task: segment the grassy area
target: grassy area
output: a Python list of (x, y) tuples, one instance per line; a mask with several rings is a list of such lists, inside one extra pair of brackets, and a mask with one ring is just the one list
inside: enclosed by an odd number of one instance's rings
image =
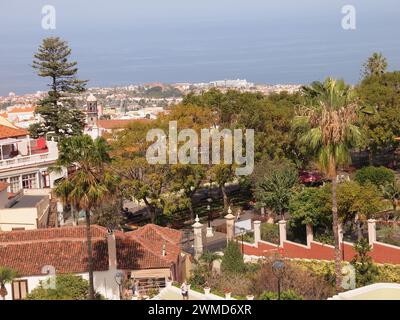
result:
[(377, 224), (377, 241), (393, 245), (400, 246), (400, 226), (398, 225), (383, 225)]

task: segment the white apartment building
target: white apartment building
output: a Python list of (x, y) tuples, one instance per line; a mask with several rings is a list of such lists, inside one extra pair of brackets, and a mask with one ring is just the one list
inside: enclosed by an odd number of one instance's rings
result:
[(66, 173), (65, 169), (61, 172), (50, 172), (49, 167), (53, 166), (58, 158), (58, 153), (57, 142), (53, 141), (48, 141), (44, 138), (35, 139), (31, 139), (27, 131), (15, 126), (0, 116), (0, 182), (8, 184), (7, 192), (11, 194), (16, 194), (22, 189), (42, 189), (54, 187), (55, 181), (63, 177)]

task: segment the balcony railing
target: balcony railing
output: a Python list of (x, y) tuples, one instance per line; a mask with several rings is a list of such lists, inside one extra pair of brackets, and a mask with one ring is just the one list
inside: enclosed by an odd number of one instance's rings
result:
[(38, 164), (50, 161), (54, 161), (57, 160), (58, 156), (58, 152), (49, 152), (45, 153), (32, 155), (28, 156), (18, 156), (16, 157), (3, 160), (0, 160), (0, 170), (2, 169), (6, 169), (23, 166), (26, 165), (34, 164)]

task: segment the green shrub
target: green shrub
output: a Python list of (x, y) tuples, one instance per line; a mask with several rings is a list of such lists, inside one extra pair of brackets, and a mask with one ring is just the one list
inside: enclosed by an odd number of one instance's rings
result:
[[(79, 276), (67, 274), (61, 275), (56, 275), (56, 288), (49, 288), (50, 280), (41, 281), (38, 287), (32, 290), (32, 292), (27, 296), (26, 300), (83, 300), (87, 299), (88, 295), (89, 287), (88, 281)], [(96, 299), (102, 299), (101, 295), (96, 294)]]
[(277, 224), (262, 223), (261, 226), (261, 238), (263, 241), (267, 241), (275, 244), (279, 244), (279, 228)]
[(379, 273), (377, 266), (373, 262), (372, 258), (368, 255), (371, 250), (371, 247), (366, 239), (363, 239), (354, 244), (354, 249), (356, 252), (356, 254), (352, 260), (351, 263), (354, 267), (356, 271), (356, 281), (358, 286), (363, 286), (371, 284), (375, 281)]
[(387, 168), (383, 167), (377, 167), (369, 166), (361, 169), (356, 172), (355, 176), (355, 180), (362, 185), (368, 183), (366, 182), (370, 182), (379, 187), (388, 183), (393, 183), (395, 180), (395, 176), (393, 171)]
[[(254, 241), (254, 233), (252, 232), (248, 232), (243, 235), (243, 240), (244, 242), (253, 243)], [(240, 236), (238, 238), (241, 242), (242, 238), (241, 236)]]
[(333, 232), (327, 230), (323, 233), (319, 233), (315, 234), (314, 239), (314, 241), (329, 245), (334, 245), (334, 241)]
[(197, 265), (193, 270), (192, 276), (189, 278), (188, 283), (194, 286), (203, 286), (206, 282), (206, 280), (209, 275), (209, 270), (207, 265)]
[(241, 251), (240, 247), (237, 243), (233, 241), (229, 241), (228, 245), (227, 246), (224, 251), (224, 255), (222, 259), (221, 266), (221, 268), (222, 272), (235, 273), (240, 273), (244, 272), (246, 268)]
[[(293, 260), (292, 263), (312, 272), (318, 275), (321, 275), (328, 279), (328, 278), (332, 278), (334, 284), (334, 261), (310, 260), (298, 260)], [(390, 283), (392, 282), (396, 283), (400, 283), (400, 265), (382, 264), (377, 264), (378, 273), (375, 279), (375, 282), (386, 282)]]
[[(298, 294), (292, 290), (288, 289), (290, 290), (282, 291), (281, 294), (280, 299), (283, 300), (304, 300), (303, 296), (302, 296)], [(277, 292), (265, 291), (260, 295), (259, 300), (278, 300), (278, 294)]]

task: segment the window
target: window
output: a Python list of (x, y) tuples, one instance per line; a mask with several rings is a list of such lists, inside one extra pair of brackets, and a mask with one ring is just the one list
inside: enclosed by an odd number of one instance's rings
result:
[(43, 185), (42, 183), (43, 188), (50, 188), (50, 178), (49, 173), (45, 171), (45, 172), (42, 173), (42, 177)]
[(12, 282), (12, 294), (13, 300), (20, 300), (25, 299), (28, 293), (28, 281), (26, 280), (17, 280)]
[(22, 187), (25, 189), (32, 189), (37, 188), (37, 175), (35, 174), (28, 174), (22, 176)]
[(10, 190), (12, 193), (16, 193), (21, 189), (20, 186), (20, 176), (13, 176), (15, 177), (10, 177)]

